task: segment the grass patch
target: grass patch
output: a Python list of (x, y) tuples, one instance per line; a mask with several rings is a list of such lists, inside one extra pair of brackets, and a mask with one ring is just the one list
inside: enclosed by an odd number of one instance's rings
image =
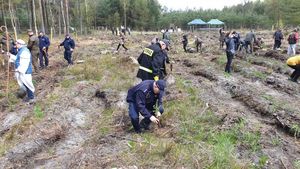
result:
[(295, 169), (300, 169), (300, 160), (296, 160), (296, 162), (295, 160), (293, 164)]
[(267, 163), (269, 159), (269, 157), (265, 155), (262, 155), (259, 160), (259, 164), (258, 167), (261, 168), (265, 167), (265, 166)]
[(297, 110), (292, 106), (291, 105), (290, 103), (285, 100), (279, 100), (275, 99), (272, 95), (265, 94), (264, 93), (261, 97), (270, 102), (270, 110), (271, 108), (272, 112), (276, 112), (280, 110), (283, 110), (289, 112), (295, 112), (295, 113), (299, 111)]
[(265, 80), (266, 79), (268, 75), (259, 71), (254, 71), (250, 73), (250, 76), (252, 76), (262, 80)]
[(112, 122), (113, 119), (111, 118), (114, 111), (114, 109), (105, 109), (101, 114), (102, 116), (100, 121), (98, 121), (98, 125), (99, 133), (100, 137), (106, 135), (112, 131), (112, 128), (109, 126), (113, 125)]
[(131, 77), (135, 77), (133, 74), (135, 70), (128, 70), (128, 67), (134, 67), (128, 63), (124, 62), (121, 58), (112, 59), (112, 55), (108, 54), (109, 55), (104, 55), (99, 58), (89, 58), (82, 64), (73, 66), (67, 70), (66, 75), (75, 76), (71, 80), (65, 79), (67, 80), (62, 81), (62, 87), (67, 88), (72, 87), (72, 85), (78, 81), (86, 80), (89, 81), (96, 81), (101, 83), (103, 88), (121, 90), (123, 90), (132, 86), (132, 82), (134, 78), (128, 78)]
[[(199, 98), (199, 90), (193, 86), (192, 82), (176, 77), (176, 88), (189, 96), (181, 98), (181, 100), (173, 100), (165, 103), (166, 114), (165, 112), (162, 117), (170, 124), (174, 125), (176, 129), (172, 139), (159, 137), (153, 133), (143, 133), (141, 136), (145, 143), (128, 142), (129, 150), (128, 152), (124, 152), (123, 164), (129, 165), (133, 165), (137, 164), (141, 167), (160, 168), (168, 167), (177, 168), (185, 167), (186, 168), (241, 168), (245, 165), (239, 163), (236, 156), (236, 146), (238, 145), (239, 139), (238, 135), (236, 134), (238, 130), (218, 131), (217, 127), (220, 123), (219, 119), (210, 109), (206, 110), (204, 104)], [(247, 136), (248, 142), (251, 142), (252, 138), (253, 137)], [(132, 158), (136, 160), (132, 162)]]
[(274, 136), (272, 136), (272, 140), (271, 141), (273, 146), (277, 146), (281, 144), (281, 142), (280, 138), (276, 135)]
[(65, 79), (65, 81), (64, 79), (61, 83), (61, 86), (64, 88), (69, 88), (73, 86), (76, 81), (74, 80)]
[(52, 93), (46, 96), (47, 98), (46, 103), (50, 105), (59, 99), (59, 95), (55, 94), (56, 93)]
[(39, 105), (35, 105), (34, 108), (34, 114), (35, 118), (40, 119), (42, 119), (45, 115), (43, 111), (42, 110), (41, 106)]
[(293, 133), (294, 131), (294, 135), (295, 139), (300, 136), (300, 128), (298, 124), (293, 124), (291, 129), (292, 131)]
[(216, 61), (218, 65), (225, 65), (227, 62), (227, 56), (225, 55), (220, 55), (217, 59)]

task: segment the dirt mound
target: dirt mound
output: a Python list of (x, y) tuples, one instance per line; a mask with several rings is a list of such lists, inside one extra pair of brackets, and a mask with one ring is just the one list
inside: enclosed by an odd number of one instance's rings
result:
[(279, 53), (279, 51), (271, 50), (267, 51), (264, 55), (266, 57), (273, 58), (279, 60), (284, 61), (288, 58), (284, 55)]
[(190, 72), (196, 76), (201, 76), (206, 78), (210, 80), (211, 81), (217, 81), (218, 79), (214, 73), (213, 72), (202, 69), (196, 71)]
[(190, 60), (186, 59), (184, 60), (183, 61), (183, 65), (187, 67), (193, 67), (197, 65), (198, 64), (193, 62)]
[(300, 134), (299, 129), (295, 127), (299, 125), (300, 119), (296, 112), (292, 112), (291, 110), (287, 110), (281, 107), (278, 107), (272, 103), (261, 98), (251, 93), (253, 93), (253, 92), (245, 87), (240, 85), (227, 83), (224, 87), (231, 93), (232, 97), (233, 98), (238, 100), (244, 103), (245, 105), (254, 110), (262, 115), (267, 117), (272, 120), (276, 120), (276, 124), (281, 128), (283, 129), (293, 136), (298, 137), (300, 136)]
[(58, 124), (58, 123), (54, 123), (52, 124), (42, 125), (45, 127), (40, 129), (40, 132), (35, 134), (34, 138), (30, 138), (26, 141), (16, 146), (12, 149), (7, 152), (6, 157), (11, 163), (9, 164), (15, 166), (24, 167), (30, 165), (31, 162), (30, 157), (32, 157), (43, 150), (45, 148), (52, 145), (57, 141), (64, 137), (64, 127)]

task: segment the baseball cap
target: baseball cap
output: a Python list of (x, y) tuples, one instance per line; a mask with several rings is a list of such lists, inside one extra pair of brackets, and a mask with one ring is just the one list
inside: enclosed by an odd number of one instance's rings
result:
[(166, 46), (166, 49), (169, 49), (170, 44), (169, 40), (165, 39), (163, 39), (162, 42), (164, 42)]
[(19, 39), (15, 42), (21, 45), (26, 45), (26, 44), (23, 40)]
[(164, 90), (166, 86), (166, 84), (164, 80), (158, 80), (157, 82), (156, 80), (156, 84), (160, 91), (164, 91)]

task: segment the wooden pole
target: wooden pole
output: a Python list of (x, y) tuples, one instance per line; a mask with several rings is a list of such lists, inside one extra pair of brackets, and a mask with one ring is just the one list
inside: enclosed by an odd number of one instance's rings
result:
[[(6, 97), (8, 101), (9, 87), (9, 82), (10, 76), (9, 78), (10, 69), (10, 65), (9, 60), (8, 58), (7, 71), (7, 80), (6, 93)], [(1, 26), (1, 30), (4, 31), (3, 29), (5, 29), (6, 37), (6, 49), (8, 53), (9, 51), (9, 39), (10, 41), (8, 31), (6, 26)]]

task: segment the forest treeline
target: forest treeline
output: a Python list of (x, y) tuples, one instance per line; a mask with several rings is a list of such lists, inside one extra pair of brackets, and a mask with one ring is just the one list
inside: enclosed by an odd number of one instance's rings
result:
[(232, 28), (258, 28), (269, 29), (273, 26), (282, 28), (288, 26), (294, 27), (300, 24), (300, 0), (260, 0), (254, 1), (244, 0), (243, 3), (230, 7), (225, 7), (221, 10), (205, 9), (170, 10), (166, 6), (161, 6), (157, 0), (1, 0), (0, 25), (6, 25), (10, 29), (17, 31), (23, 31), (29, 29), (37, 30), (42, 30), (49, 34), (51, 32), (54, 34), (63, 34), (71, 31), (80, 34), (88, 33), (92, 29), (103, 27), (111, 28), (123, 25), (134, 30), (159, 30), (170, 26), (177, 26), (187, 30), (187, 23), (196, 18), (200, 18), (205, 21), (209, 21), (210, 19), (217, 18), (225, 22), (227, 27)]

